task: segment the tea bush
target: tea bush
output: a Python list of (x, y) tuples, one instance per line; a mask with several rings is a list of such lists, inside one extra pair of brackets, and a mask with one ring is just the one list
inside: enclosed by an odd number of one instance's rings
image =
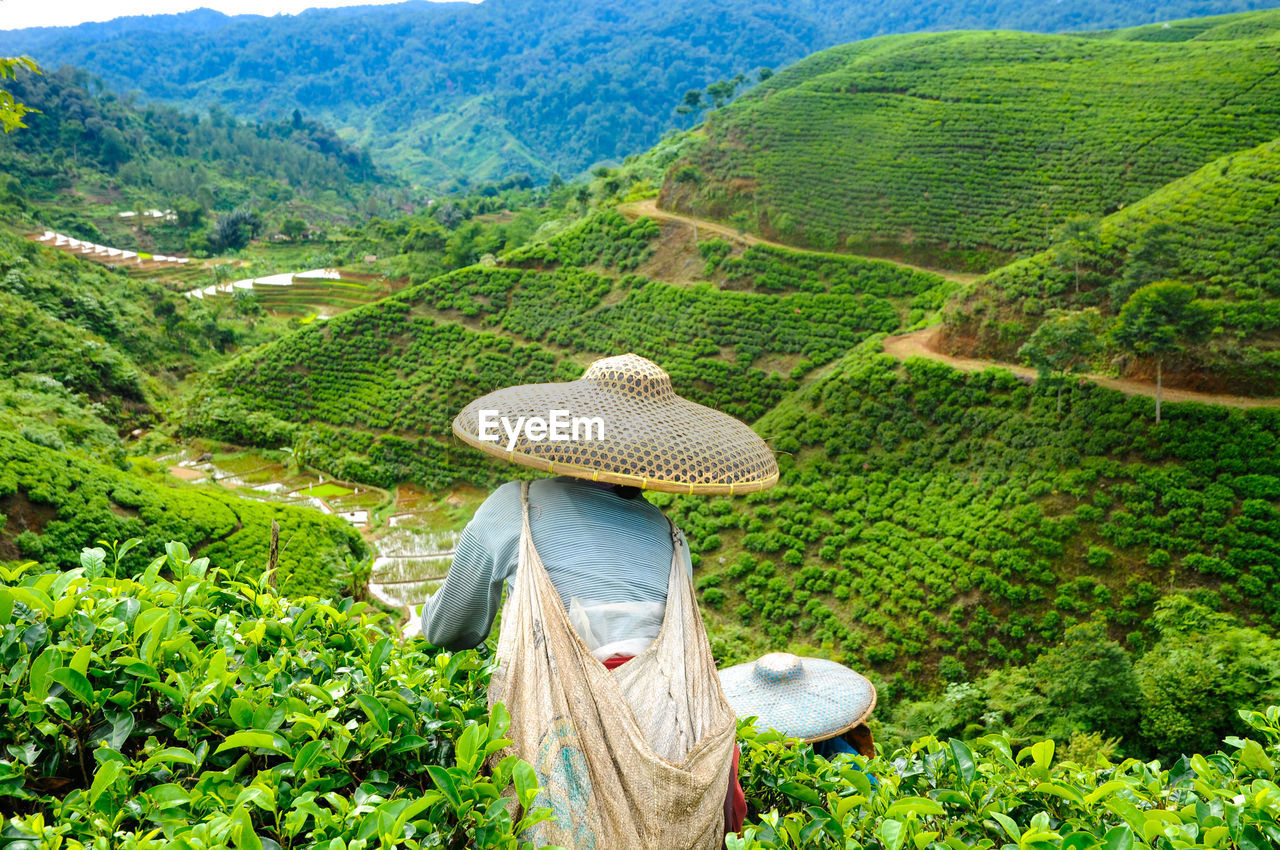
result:
[(700, 568), (708, 577), (722, 574), (716, 608), (707, 615), (717, 630), (751, 626), (725, 660), (739, 661), (791, 645), (823, 651), (878, 676), (888, 692), (908, 682), (940, 688), (945, 680), (977, 676), (987, 669), (1025, 664), (1061, 640), (1070, 624), (1098, 616), (1119, 641), (1142, 630), (1162, 596), (1182, 593), (1210, 609), (1232, 612), (1269, 633), (1280, 627), (1280, 523), (1276, 505), (1280, 475), (1280, 412), (1270, 409), (1240, 410), (1191, 404), (1171, 405), (1169, 421), (1150, 425), (1152, 401), (1085, 384), (1070, 386), (1059, 417), (1054, 385), (1025, 384), (1003, 369), (968, 375), (920, 358), (901, 364), (870, 340), (761, 418), (754, 427), (779, 451), (780, 485), (736, 500), (657, 496), (699, 550)]
[[(0, 701), (7, 709), (0, 718), (0, 834), (9, 847), (220, 847), (253, 848), (401, 846), (416, 848), (494, 847), (516, 849), (518, 831), (548, 815), (532, 805), (539, 788), (531, 766), (509, 756), (491, 771), (481, 771), (486, 757), (504, 747), (508, 718), (500, 706), (490, 717), (484, 694), (491, 662), (486, 650), (439, 654), (420, 641), (399, 642), (396, 623), (361, 603), (279, 595), (257, 571), (192, 557), (181, 543), (168, 543), (165, 553), (131, 576), (120, 558), (86, 550), (78, 568), (49, 572), (29, 564), (0, 569)], [(501, 794), (510, 787), (529, 815), (515, 823)]]
[(1051, 739), (1016, 750), (1004, 736), (992, 735), (968, 742), (924, 737), (901, 749), (870, 760), (857, 756), (840, 756), (831, 762), (814, 755), (811, 748), (741, 724), (743, 784), (750, 815), (742, 835), (728, 837), (728, 850), (779, 850), (783, 848), (864, 848), (929, 850), (981, 848), (1025, 848), (1029, 850), (1120, 850), (1124, 848), (1211, 848), (1259, 850), (1280, 845), (1280, 708), (1271, 706), (1262, 711), (1240, 711), (1250, 736), (1226, 738), (1223, 750), (1211, 755), (1183, 755), (1168, 766), (1134, 759), (1074, 761), (1059, 756)]
[(1207, 373), (1207, 387), (1272, 396), (1280, 390), (1280, 353), (1274, 341), (1280, 322), (1280, 273), (1272, 259), (1280, 253), (1280, 188), (1273, 177), (1280, 166), (1280, 142), (1272, 141), (1252, 149), (1230, 153), (1100, 221), (1094, 238), (1081, 248), (1065, 243), (988, 275), (947, 309), (947, 331), (952, 347), (998, 359), (1014, 359), (1018, 348), (1043, 320), (1048, 309), (1096, 307), (1109, 317), (1116, 316), (1135, 289), (1158, 280), (1177, 280), (1194, 286), (1197, 298), (1210, 310), (1215, 331), (1205, 343), (1193, 346), (1173, 362), (1180, 373)]
[[(629, 275), (619, 278), (567, 263), (554, 268), (472, 267), (444, 275), (379, 302), (303, 329), (214, 370), (186, 412), (185, 431), (244, 444), (294, 447), (300, 457), (338, 476), (386, 486), (409, 479), (435, 488), (465, 477), (485, 484), (489, 477), (470, 451), (453, 449), (449, 426), (454, 414), (476, 396), (511, 383), (574, 379), (593, 356), (630, 351), (652, 358), (669, 371), (678, 392), (751, 421), (796, 388), (803, 374), (834, 359), (873, 332), (895, 330), (902, 321), (892, 302), (869, 291), (931, 291), (935, 281), (925, 274), (904, 290), (893, 289), (879, 264), (843, 269), (832, 291), (762, 294), (722, 290), (707, 284), (684, 288)], [(594, 218), (605, 228), (632, 227), (617, 215)], [(578, 262), (600, 255), (575, 253)]]
[(591, 216), (579, 224), (545, 242), (531, 244), (514, 251), (504, 257), (503, 262), (510, 265), (544, 267), (558, 265), (586, 267), (596, 265), (625, 272), (634, 269), (654, 252), (660, 228), (653, 220), (643, 217), (630, 221), (614, 210), (606, 210)]
[(51, 569), (75, 564), (82, 549), (104, 540), (138, 537), (139, 547), (131, 557), (135, 560), (156, 557), (169, 539), (184, 538), (204, 556), (220, 560), (250, 560), (260, 567), (264, 565), (272, 520), (280, 524), (280, 585), (289, 592), (327, 594), (349, 558), (364, 558), (368, 550), (357, 532), (345, 521), (308, 509), (241, 499), (219, 487), (163, 486), (140, 476), (81, 457), (76, 452), (58, 452), (15, 434), (0, 431), (0, 561), (32, 559)]
[(660, 197), (662, 207), (701, 214), (819, 250), (886, 251), (931, 265), (982, 270), (998, 266), (1009, 253), (1043, 248), (1055, 226), (1076, 214), (1106, 215), (1229, 152), (1250, 147), (1280, 136), (1280, 116), (1273, 107), (1280, 88), (1272, 40), (1280, 18), (1272, 11), (1215, 20), (1193, 36), (1181, 32), (1171, 42), (1132, 37), (1132, 31), (1083, 35), (968, 32), (887, 36), (824, 50), (784, 70), (712, 115), (703, 128), (707, 141), (669, 167)]

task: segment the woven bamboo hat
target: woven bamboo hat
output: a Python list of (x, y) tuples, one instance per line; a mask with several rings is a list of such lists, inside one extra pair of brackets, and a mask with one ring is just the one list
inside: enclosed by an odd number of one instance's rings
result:
[(772, 729), (807, 742), (826, 740), (851, 729), (868, 718), (876, 705), (876, 690), (869, 680), (847, 667), (832, 661), (781, 653), (770, 653), (753, 662), (737, 665), (720, 671), (722, 688), (737, 717), (756, 717), (758, 729)]
[[(453, 432), (462, 440), (488, 454), (551, 473), (674, 493), (731, 494), (753, 492), (772, 486), (778, 479), (777, 461), (764, 441), (744, 423), (730, 416), (676, 395), (666, 372), (653, 362), (633, 353), (596, 360), (577, 381), (520, 385), (497, 390), (469, 403), (453, 420)], [(522, 419), (541, 418), (547, 428), (518, 427)], [(551, 439), (552, 430), (568, 439)], [(508, 427), (517, 432), (512, 442)]]

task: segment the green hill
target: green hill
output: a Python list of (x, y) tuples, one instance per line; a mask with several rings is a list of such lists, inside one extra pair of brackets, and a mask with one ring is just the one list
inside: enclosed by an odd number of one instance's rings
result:
[[(38, 75), (22, 72), (5, 86), (17, 100), (38, 111), (25, 116), (26, 129), (0, 137), (0, 204), (16, 207), (41, 226), (135, 250), (185, 253), (200, 244), (190, 238), (234, 209), (255, 210), (276, 228), (286, 216), (300, 217), (309, 224), (360, 220), (368, 210), (388, 209), (398, 181), (372, 164), (368, 153), (345, 142), (323, 124), (301, 118), (261, 124), (245, 122), (217, 108), (205, 117), (195, 117), (168, 106), (141, 107), (118, 97), (83, 70), (66, 67)], [(171, 211), (169, 217), (151, 220), (136, 214), (139, 210)]]
[(971, 376), (923, 359), (900, 364), (869, 341), (763, 417), (754, 426), (780, 451), (781, 485), (743, 500), (675, 500), (680, 524), (703, 555), (700, 585), (718, 623), (750, 626), (750, 633), (734, 631), (743, 656), (796, 641), (833, 650), (870, 669), (961, 681), (979, 670), (1027, 661), (1058, 641), (1071, 621), (1101, 616), (1118, 636), (1140, 627), (1155, 601), (1170, 592), (1187, 592), (1213, 606), (1236, 610), (1273, 629), (1280, 621), (1275, 588), (1280, 565), (1279, 470), (1280, 412), (1266, 408), (1244, 412), (1193, 404), (1177, 405), (1160, 431), (1149, 426), (1152, 401), (1086, 385), (1069, 392), (1058, 417), (1055, 386), (1029, 385), (999, 369)]
[(766, 67), (779, 68), (820, 49), (861, 38), (922, 30), (1004, 28), (1059, 32), (1131, 25), (1165, 18), (1255, 8), (1256, 0), (1173, 0), (1158, 4), (1133, 0), (1069, 4), (1047, 0), (953, 0), (925, 4), (896, 0), (870, 5), (849, 0), (797, 0), (784, 4), (752, 0), (683, 0), (640, 4), (618, 0), (563, 0), (552, 5), (524, 0), (490, 0), (475, 4), (418, 2), (351, 9), (312, 9), (297, 15), (223, 17), (207, 10), (68, 27), (0, 32), (0, 53), (28, 53), (51, 69), (64, 62), (91, 70), (117, 91), (194, 110), (217, 105), (254, 120), (281, 121), (298, 108), (372, 150), (381, 165), (397, 168), (424, 185), (472, 184), (524, 172), (539, 180), (579, 174), (598, 161), (617, 160), (654, 144), (665, 131), (689, 125), (675, 110), (686, 92)]
[[(243, 355), (212, 372), (187, 416), (187, 430), (216, 438), (267, 445), (292, 444), (301, 455), (338, 476), (388, 485), (404, 479), (438, 487), (461, 477), (491, 475), (472, 452), (451, 450), (450, 419), (475, 394), (512, 382), (573, 378), (588, 361), (607, 352), (634, 351), (663, 363), (683, 393), (751, 420), (763, 414), (813, 368), (831, 361), (872, 332), (896, 330), (917, 297), (936, 300), (947, 288), (942, 278), (871, 261), (833, 259), (825, 271), (806, 270), (802, 258), (775, 257), (772, 267), (791, 273), (805, 288), (790, 291), (761, 272), (738, 271), (733, 291), (704, 283), (681, 287), (626, 272), (655, 250), (660, 228), (644, 218), (633, 224), (610, 212), (550, 241), (508, 254), (502, 267), (473, 267), (445, 275)], [(248, 425), (247, 411), (257, 411), (260, 434)]]
[(0, 227), (0, 562), (35, 560), (51, 568), (78, 564), (81, 548), (137, 537), (143, 542), (132, 557), (140, 561), (163, 554), (166, 541), (184, 539), (199, 553), (235, 562), (244, 558), (260, 570), (273, 519), (282, 526), (282, 540), (294, 540), (281, 557), (281, 582), (296, 591), (328, 592), (348, 556), (363, 557), (365, 545), (345, 521), (309, 510), (242, 500), (219, 488), (202, 489), (158, 483), (165, 477), (143, 461), (130, 460), (121, 436), (163, 426), (170, 380), (200, 364), (219, 359), (218, 346), (236, 335), (216, 315), (169, 292), (165, 287), (32, 243)]
[(216, 487), (166, 486), (134, 474), (78, 457), (76, 452), (50, 449), (33, 441), (30, 434), (0, 433), (0, 562), (33, 560), (52, 568), (77, 564), (82, 549), (113, 541), (141, 540), (132, 557), (138, 566), (164, 553), (164, 543), (181, 537), (195, 553), (230, 565), (245, 559), (256, 576), (265, 568), (271, 522), (277, 522), (281, 530), (280, 585), (294, 593), (330, 593), (348, 557), (361, 557), (366, 549), (358, 534), (344, 521), (312, 510), (245, 500)]
[(708, 119), (701, 146), (671, 167), (662, 188), (660, 206), (719, 219), (795, 244), (897, 256), (955, 268), (990, 269), (1014, 252), (1043, 248), (1062, 221), (1077, 214), (1108, 215), (1222, 155), (1280, 136), (1280, 12), (1271, 11), (1091, 36), (985, 32), (958, 32), (878, 38), (821, 52), (780, 73)]
[(332, 474), (382, 485), (408, 479), (436, 488), (464, 479), (485, 486), (513, 470), (496, 467), (449, 438), (449, 420), (460, 406), (481, 392), (513, 382), (572, 378), (597, 355), (633, 349), (665, 366), (680, 392), (751, 421), (781, 455), (782, 485), (744, 500), (651, 498), (672, 506), (700, 561), (699, 585), (725, 662), (788, 646), (834, 654), (879, 677), (887, 697), (923, 696), (948, 681), (966, 681), (1003, 666), (1028, 664), (1064, 639), (1071, 624), (1099, 616), (1112, 635), (1137, 647), (1154, 640), (1148, 620), (1160, 599), (1183, 594), (1270, 630), (1280, 624), (1274, 589), (1280, 564), (1280, 467), (1274, 468), (1280, 413), (1177, 405), (1159, 430), (1150, 426), (1151, 400), (1088, 387), (1071, 389), (1058, 416), (1056, 385), (1028, 385), (1005, 372), (970, 376), (921, 360), (901, 367), (864, 338), (911, 322), (912, 307), (951, 291), (941, 278), (877, 261), (758, 248), (735, 252), (724, 242), (703, 243), (710, 283), (669, 284), (634, 273), (672, 250), (673, 233), (606, 213), (553, 240), (506, 255), (500, 266), (457, 271), (243, 355), (210, 374), (184, 421), (188, 431), (244, 444), (285, 445)]
[[(1197, 296), (1212, 313), (1213, 334), (1170, 363), (1171, 383), (1210, 391), (1273, 395), (1280, 394), (1280, 271), (1275, 262), (1280, 253), (1280, 140), (1228, 155), (1091, 225), (1083, 235), (992, 273), (969, 288), (948, 310), (943, 346), (951, 351), (1014, 361), (1018, 349), (1051, 309), (1099, 308), (1106, 317), (1115, 316), (1138, 287), (1163, 279), (1193, 283)], [(1128, 363), (1128, 371), (1147, 375), (1151, 364), (1137, 359)]]

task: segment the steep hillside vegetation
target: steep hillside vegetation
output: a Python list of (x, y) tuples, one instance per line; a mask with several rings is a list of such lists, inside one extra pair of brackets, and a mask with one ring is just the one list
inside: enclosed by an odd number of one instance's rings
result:
[(725, 220), (783, 240), (825, 248), (889, 254), (957, 268), (991, 268), (1010, 253), (1046, 246), (1054, 229), (1073, 214), (1109, 214), (1222, 155), (1280, 136), (1280, 12), (1260, 12), (1197, 23), (1093, 37), (984, 32), (888, 37), (835, 48), (805, 59), (709, 118), (702, 146), (669, 169), (659, 205)]
[(358, 534), (344, 521), (312, 510), (245, 500), (216, 488), (166, 487), (134, 474), (78, 457), (76, 453), (51, 449), (34, 442), (30, 434), (0, 433), (0, 562), (34, 560), (50, 567), (66, 567), (78, 563), (82, 549), (137, 537), (140, 541), (133, 557), (140, 564), (164, 553), (164, 543), (180, 535), (197, 554), (231, 564), (248, 559), (256, 575), (265, 569), (271, 522), (277, 522), (281, 530), (280, 583), (294, 593), (331, 593), (337, 575), (346, 565), (346, 557), (360, 558), (366, 549)]
[(183, 539), (200, 552), (232, 563), (245, 558), (261, 571), (273, 519), (282, 530), (281, 581), (295, 591), (328, 592), (349, 557), (363, 558), (365, 545), (345, 521), (303, 509), (244, 501), (218, 488), (169, 487), (144, 474), (150, 465), (129, 459), (120, 437), (133, 429), (151, 429), (162, 422), (165, 394), (161, 380), (215, 357), (229, 330), (200, 304), (190, 304), (162, 288), (31, 243), (0, 228), (0, 563), (30, 559), (63, 568), (79, 563), (80, 549), (136, 536), (143, 542), (132, 557), (139, 561), (162, 554), (167, 540)]
[[(632, 349), (665, 365), (681, 392), (750, 420), (779, 453), (784, 482), (766, 493), (737, 500), (650, 498), (673, 507), (697, 554), (700, 590), (715, 627), (716, 650), (726, 663), (785, 646), (832, 654), (876, 675), (886, 701), (924, 696), (950, 682), (977, 681), (986, 671), (1026, 666), (1069, 637), (1071, 625), (1098, 616), (1106, 634), (1138, 652), (1164, 639), (1151, 619), (1160, 601), (1186, 596), (1208, 610), (1230, 611), (1268, 632), (1280, 624), (1274, 589), (1280, 564), (1280, 468), (1275, 463), (1280, 417), (1273, 409), (1244, 412), (1186, 405), (1172, 408), (1159, 428), (1151, 427), (1151, 401), (1086, 386), (1030, 385), (1005, 372), (968, 376), (922, 360), (901, 367), (864, 338), (936, 307), (950, 285), (938, 277), (877, 261), (703, 242), (707, 282), (676, 286), (630, 273), (669, 249), (651, 222), (604, 214), (557, 238), (507, 255), (499, 266), (470, 268), (441, 277), (238, 358), (210, 376), (184, 422), (189, 431), (236, 442), (291, 447), (309, 462), (340, 476), (382, 484), (408, 479), (436, 488), (462, 479), (484, 485), (514, 473), (449, 440), (449, 419), (469, 398), (511, 382), (572, 378), (594, 356)], [(1137, 748), (1173, 746), (1168, 736), (1111, 718), (1083, 729), (1132, 736)], [(1239, 705), (1280, 684), (1279, 670), (1257, 676)], [(1034, 711), (1031, 727), (1043, 733), (1050, 720)]]
[(872, 261), (833, 262), (823, 275), (797, 257), (773, 256), (773, 267), (803, 285), (792, 291), (764, 273), (740, 271), (732, 290), (708, 284), (677, 286), (626, 273), (651, 252), (659, 229), (645, 218), (633, 224), (612, 212), (545, 243), (506, 256), (507, 267), (472, 267), (437, 278), (386, 300), (300, 331), (214, 371), (186, 420), (188, 430), (232, 441), (293, 446), (305, 457), (336, 475), (385, 485), (406, 479), (436, 487), (487, 469), (472, 452), (448, 448), (451, 416), (476, 394), (513, 382), (573, 378), (594, 356), (633, 350), (665, 364), (681, 392), (750, 420), (762, 415), (815, 366), (832, 361), (872, 332), (896, 330), (912, 302), (939, 298), (946, 288), (941, 278)]
[[(1280, 395), (1280, 239), (1280, 145), (1279, 141), (1225, 156), (1104, 219), (1082, 222), (1076, 232), (1045, 252), (996, 271), (971, 287), (957, 303), (949, 306), (943, 346), (953, 352), (1010, 360), (1017, 358), (1018, 349), (1052, 309), (1098, 308), (1106, 317), (1114, 317), (1138, 288), (1157, 281), (1174, 280), (1192, 284), (1201, 303), (1210, 311), (1213, 331), (1205, 340), (1191, 344), (1166, 366), (1177, 385), (1262, 395)], [(1153, 371), (1149, 358), (1129, 359), (1126, 370), (1144, 375)]]
[[(122, 247), (186, 252), (190, 238), (223, 215), (239, 208), (266, 217), (257, 225), (278, 224), (285, 215), (299, 216), (309, 223), (358, 220), (366, 209), (388, 208), (397, 180), (374, 167), (367, 153), (340, 140), (330, 129), (299, 115), (277, 123), (251, 124), (220, 110), (200, 119), (163, 105), (141, 109), (119, 98), (84, 71), (66, 67), (40, 75), (23, 72), (5, 85), (18, 100), (39, 111), (25, 116), (26, 129), (0, 137), (0, 203), (21, 209), (41, 224), (94, 240), (112, 239)], [(166, 219), (150, 220), (136, 214), (148, 208), (172, 212)]]
[(1015, 28), (1046, 31), (1122, 26), (1176, 16), (1252, 8), (1248, 0), (1151, 4), (1133, 1), (1072, 5), (1048, 0), (919, 4), (897, 0), (872, 7), (846, 0), (828, 3), (688, 0), (655, 4), (577, 0), (550, 5), (522, 0), (488, 0), (480, 5), (413, 3), (377, 8), (314, 10), (297, 16), (220, 18), (205, 10), (160, 19), (135, 19), (63, 29), (0, 33), (0, 53), (29, 53), (52, 68), (63, 62), (90, 69), (117, 90), (184, 106), (223, 105), (239, 115), (279, 121), (298, 108), (346, 131), (375, 152), (381, 163), (402, 167), (423, 183), (478, 182), (522, 171), (543, 180), (556, 171), (567, 177), (600, 160), (622, 157), (653, 144), (664, 130), (688, 124), (673, 111), (687, 91), (766, 66), (779, 67), (824, 47), (886, 33), (948, 28)]
[(1280, 410), (1260, 409), (1246, 412), (1190, 404), (1171, 406), (1161, 427), (1150, 427), (1152, 401), (1086, 385), (1071, 388), (1058, 414), (1053, 384), (1029, 385), (1000, 370), (970, 375), (918, 358), (901, 366), (870, 340), (760, 419), (754, 427), (779, 451), (782, 482), (769, 491), (737, 500), (668, 499), (701, 559), (699, 586), (724, 639), (720, 652), (742, 658), (794, 644), (819, 647), (889, 680), (963, 682), (987, 669), (1027, 663), (1063, 639), (1071, 623), (1098, 618), (1112, 635), (1141, 650), (1153, 604), (1169, 593), (1185, 593), (1210, 608), (1233, 610), (1270, 631), (1280, 625), (1280, 514)]

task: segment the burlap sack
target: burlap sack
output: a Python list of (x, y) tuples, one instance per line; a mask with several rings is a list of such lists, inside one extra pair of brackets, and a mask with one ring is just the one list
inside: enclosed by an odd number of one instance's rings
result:
[(534, 805), (552, 808), (556, 820), (538, 825), (526, 838), (539, 845), (559, 845), (576, 850), (715, 848), (723, 846), (724, 805), (735, 738), (735, 717), (723, 694), (689, 576), (682, 563), (683, 537), (673, 528), (674, 549), (662, 630), (651, 648), (611, 672), (595, 659), (576, 632), (534, 546), (529, 524), (527, 483), (522, 490), (524, 517), (515, 587), (504, 608), (498, 646), (499, 666), (490, 685), (489, 704), (501, 702), (510, 710), (512, 746), (498, 756), (514, 753), (534, 765), (542, 790)]

